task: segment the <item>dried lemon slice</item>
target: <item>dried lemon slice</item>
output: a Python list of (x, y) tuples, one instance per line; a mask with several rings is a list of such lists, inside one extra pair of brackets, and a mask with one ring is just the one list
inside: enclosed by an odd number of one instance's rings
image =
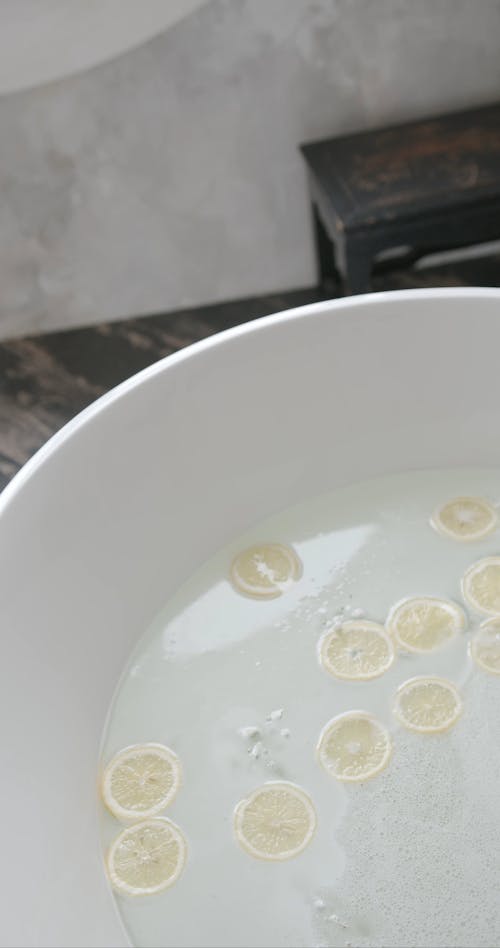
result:
[(394, 713), (403, 725), (410, 730), (428, 733), (435, 733), (448, 730), (457, 720), (462, 710), (462, 701), (458, 691), (453, 683), (443, 678), (420, 676), (409, 680), (399, 687), (397, 692), (394, 707)]
[(478, 666), (490, 673), (500, 676), (500, 618), (496, 617), (486, 621), (480, 627), (470, 642), (470, 652), (471, 656)]
[(253, 598), (264, 599), (277, 598), (295, 581), (299, 579), (302, 573), (302, 567), (300, 559), (292, 548), (278, 543), (262, 543), (251, 547), (239, 553), (232, 562), (230, 573), (231, 581), (237, 591)]
[(137, 823), (123, 830), (113, 842), (108, 853), (107, 864), (108, 875), (111, 883), (118, 892), (134, 896), (155, 894), (174, 884), (179, 877), (186, 863), (187, 847), (185, 839), (180, 829), (168, 819), (158, 818)]
[(460, 541), (471, 541), (479, 539), (489, 534), (496, 528), (498, 521), (498, 515), (496, 509), (485, 499), (477, 497), (458, 497), (444, 504), (435, 511), (431, 518), (431, 524), (439, 533)]
[(317, 747), (317, 755), (320, 762), (327, 772), (341, 781), (355, 782), (369, 780), (385, 768), (391, 756), (392, 750), (392, 742), (387, 728), (370, 714), (360, 711), (352, 711), (337, 716), (325, 725), (321, 733)]
[(326, 634), (320, 641), (320, 660), (324, 668), (333, 676), (343, 679), (369, 680), (383, 674), (391, 665), (394, 659), (394, 650), (392, 642), (382, 626), (375, 622), (362, 620), (349, 620)]
[(247, 798), (239, 802), (234, 811), (234, 830), (236, 838), (242, 847), (254, 857), (266, 860), (284, 860), (294, 857), (304, 850), (312, 838), (316, 828), (316, 816), (314, 807), (310, 798), (301, 788), (286, 782), (268, 782), (257, 789)]
[(491, 556), (482, 559), (473, 564), (465, 573), (462, 580), (462, 590), (464, 598), (477, 612), (489, 615), (500, 615), (500, 556)]
[(177, 792), (181, 783), (182, 773), (180, 761), (173, 751), (163, 745), (154, 743), (147, 743), (126, 748), (114, 757), (105, 769), (102, 784), (102, 793), (105, 804), (116, 818), (126, 821), (152, 816), (162, 811), (171, 803)]
[(399, 645), (408, 651), (421, 653), (433, 650), (443, 645), (448, 641), (458, 632), (464, 630), (466, 623), (465, 615), (461, 607), (451, 601), (432, 597), (413, 597), (396, 604), (390, 612), (387, 621), (387, 629), (392, 634)]

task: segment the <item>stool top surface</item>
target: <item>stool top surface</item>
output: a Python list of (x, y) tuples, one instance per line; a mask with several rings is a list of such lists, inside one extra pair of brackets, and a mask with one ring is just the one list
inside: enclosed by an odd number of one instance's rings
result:
[(335, 215), (346, 229), (399, 221), (419, 215), (437, 213), (500, 195), (500, 103), (491, 106), (445, 115), (430, 119), (330, 139), (303, 145), (302, 149), (314, 185), (327, 200)]

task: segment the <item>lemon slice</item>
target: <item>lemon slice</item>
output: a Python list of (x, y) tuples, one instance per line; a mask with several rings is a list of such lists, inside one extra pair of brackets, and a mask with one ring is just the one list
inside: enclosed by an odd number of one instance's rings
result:
[(158, 818), (139, 822), (124, 829), (113, 842), (108, 853), (107, 862), (108, 875), (111, 883), (118, 892), (132, 896), (151, 895), (166, 889), (177, 881), (186, 863), (187, 847), (185, 839), (180, 829), (168, 819)]
[(105, 804), (116, 818), (126, 821), (135, 820), (155, 815), (165, 809), (172, 801), (180, 786), (182, 774), (180, 761), (173, 751), (161, 744), (147, 743), (126, 748), (114, 757), (103, 772), (102, 793)]
[(234, 830), (237, 841), (251, 855), (259, 859), (275, 861), (284, 860), (294, 857), (304, 850), (311, 840), (316, 828), (316, 816), (314, 807), (310, 798), (301, 788), (286, 782), (268, 782), (257, 789), (247, 798), (239, 802), (234, 811)]
[(440, 533), (459, 541), (471, 541), (479, 539), (491, 533), (497, 527), (498, 515), (496, 510), (486, 499), (475, 497), (458, 497), (448, 502), (437, 509), (431, 517), (431, 525)]
[(464, 598), (477, 612), (489, 615), (500, 615), (500, 556), (491, 556), (482, 559), (473, 564), (465, 573), (462, 580), (462, 590)]
[(398, 688), (395, 701), (394, 710), (397, 717), (404, 726), (411, 730), (428, 733), (435, 733), (448, 730), (456, 722), (462, 711), (462, 700), (454, 684), (444, 678), (420, 676), (409, 680)]
[(355, 680), (368, 680), (383, 674), (391, 665), (394, 659), (394, 649), (391, 641), (382, 626), (372, 621), (358, 620), (350, 620), (326, 634), (320, 642), (320, 660), (323, 666), (329, 673), (337, 678)]
[(387, 629), (393, 635), (396, 642), (406, 650), (419, 653), (431, 651), (445, 644), (458, 632), (464, 630), (466, 623), (465, 615), (461, 607), (451, 601), (432, 597), (416, 597), (406, 599), (395, 605), (389, 614), (387, 622)]
[(478, 666), (490, 673), (500, 675), (500, 618), (493, 618), (483, 623), (470, 642), (470, 652), (471, 656)]
[(337, 716), (325, 725), (320, 735), (317, 747), (317, 755), (320, 762), (327, 772), (339, 780), (350, 782), (364, 781), (373, 777), (385, 768), (389, 761), (392, 751), (392, 742), (387, 728), (371, 715), (361, 711), (353, 711)]
[(238, 554), (233, 561), (230, 572), (231, 581), (237, 591), (252, 598), (265, 599), (276, 598), (291, 586), (293, 582), (299, 579), (302, 573), (302, 567), (301, 562), (293, 549), (282, 544), (276, 543), (263, 543), (251, 547)]

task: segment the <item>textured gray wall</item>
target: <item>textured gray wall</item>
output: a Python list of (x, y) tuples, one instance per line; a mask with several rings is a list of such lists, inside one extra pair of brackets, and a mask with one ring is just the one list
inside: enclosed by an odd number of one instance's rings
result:
[(279, 0), (211, 0), (183, 21), (145, 45), (88, 73), (0, 99), (0, 335), (4, 336), (162, 310), (310, 284), (315, 276), (305, 173), (296, 146), (302, 140), (494, 100), (500, 93), (500, 0)]

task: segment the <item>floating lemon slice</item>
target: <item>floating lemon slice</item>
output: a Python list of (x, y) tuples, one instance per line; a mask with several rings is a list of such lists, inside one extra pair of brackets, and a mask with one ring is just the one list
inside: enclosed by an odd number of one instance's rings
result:
[(320, 762), (327, 772), (341, 781), (355, 782), (368, 780), (384, 769), (389, 761), (392, 751), (392, 742), (387, 728), (368, 713), (360, 711), (353, 711), (337, 716), (326, 724), (321, 733), (317, 747), (317, 755)]
[(337, 678), (355, 680), (368, 680), (383, 674), (390, 666), (394, 659), (394, 649), (391, 641), (382, 626), (372, 621), (358, 620), (349, 620), (325, 635), (320, 642), (320, 660), (323, 666), (329, 673)]
[(465, 573), (462, 580), (462, 590), (464, 598), (477, 612), (489, 615), (500, 615), (500, 556), (491, 556), (482, 559), (473, 564)]
[(291, 586), (293, 582), (299, 579), (302, 573), (301, 561), (293, 549), (282, 544), (274, 543), (263, 543), (251, 547), (243, 551), (236, 556), (231, 566), (230, 575), (233, 585), (237, 591), (253, 598), (264, 599), (276, 598)]
[(293, 784), (285, 782), (269, 782), (257, 789), (247, 798), (239, 802), (234, 811), (234, 830), (236, 838), (242, 847), (252, 856), (265, 860), (286, 860), (299, 854), (308, 845), (316, 829), (316, 815), (311, 799), (303, 790)]
[(398, 688), (395, 701), (394, 711), (401, 723), (410, 730), (428, 733), (435, 733), (448, 730), (457, 720), (462, 710), (462, 701), (457, 689), (450, 681), (437, 677), (420, 676), (409, 680)]
[(458, 632), (464, 630), (466, 623), (465, 615), (461, 607), (451, 601), (432, 597), (415, 597), (404, 600), (393, 607), (389, 614), (387, 622), (387, 628), (401, 647), (412, 652), (428, 652), (445, 644)]
[(116, 818), (126, 821), (135, 820), (155, 815), (165, 809), (175, 797), (181, 783), (182, 773), (180, 761), (173, 751), (161, 744), (147, 743), (126, 748), (114, 757), (105, 769), (102, 784), (102, 793), (105, 804)]
[(431, 517), (431, 524), (439, 533), (460, 541), (471, 541), (479, 539), (491, 533), (497, 527), (498, 515), (496, 510), (486, 499), (475, 497), (458, 497), (448, 502), (437, 509)]
[(490, 673), (500, 676), (500, 618), (493, 618), (483, 623), (470, 642), (470, 652), (471, 656), (478, 666)]
[(177, 826), (166, 818), (158, 818), (137, 823), (123, 830), (114, 841), (108, 853), (107, 864), (108, 875), (112, 885), (119, 892), (132, 896), (151, 895), (166, 889), (177, 881), (186, 863), (187, 847), (183, 834)]
[(486, 556), (482, 559), (472, 564), (462, 577), (462, 593), (464, 598), (475, 611), (491, 616), (500, 615), (500, 556)]

